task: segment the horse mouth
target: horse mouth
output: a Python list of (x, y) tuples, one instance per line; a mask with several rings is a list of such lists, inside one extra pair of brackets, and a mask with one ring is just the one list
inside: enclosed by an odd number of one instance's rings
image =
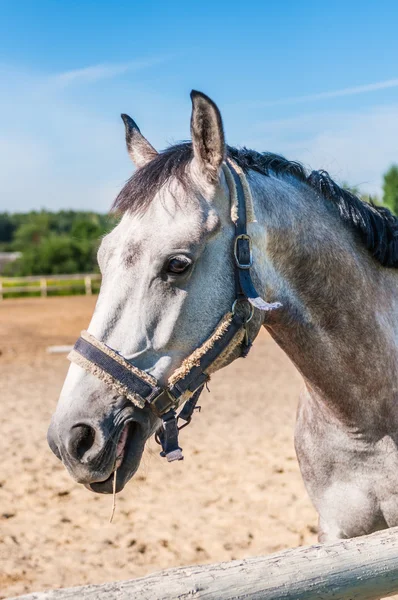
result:
[(116, 493), (120, 492), (128, 481), (134, 474), (138, 468), (143, 451), (145, 441), (141, 431), (141, 427), (136, 421), (127, 421), (119, 436), (113, 461), (114, 468), (109, 476), (104, 480), (84, 484), (87, 489), (96, 493), (109, 494), (113, 493), (114, 489), (114, 473), (116, 468)]

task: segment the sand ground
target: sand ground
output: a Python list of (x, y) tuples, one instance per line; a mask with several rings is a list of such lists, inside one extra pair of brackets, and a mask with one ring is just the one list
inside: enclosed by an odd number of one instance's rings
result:
[(89, 297), (5, 300), (0, 306), (0, 598), (62, 586), (71, 586), (137, 577), (167, 567), (232, 559), (270, 553), (284, 548), (316, 542), (317, 518), (301, 480), (293, 445), (293, 432), (297, 399), (301, 383), (299, 376), (285, 355), (265, 332), (261, 333), (249, 357), (238, 361), (212, 378), (210, 393), (202, 396), (202, 411), (180, 437), (186, 458), (183, 462), (168, 464), (158, 456), (158, 447), (153, 440), (148, 445), (139, 472), (118, 497), (114, 522), (109, 525), (112, 497), (93, 494), (72, 481), (46, 444), (46, 430), (68, 367), (65, 355), (49, 355), (45, 350), (48, 345), (72, 344), (80, 331), (88, 325), (96, 299)]

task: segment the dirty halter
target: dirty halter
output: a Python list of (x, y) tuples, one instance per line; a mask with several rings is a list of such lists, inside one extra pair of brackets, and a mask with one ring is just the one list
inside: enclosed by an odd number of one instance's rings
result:
[[(223, 317), (207, 340), (185, 359), (180, 367), (169, 378), (167, 387), (160, 386), (158, 381), (148, 373), (137, 368), (118, 352), (97, 339), (86, 331), (82, 332), (68, 358), (75, 363), (101, 380), (119, 394), (124, 396), (141, 409), (147, 405), (163, 423), (155, 436), (163, 448), (161, 455), (166, 457), (169, 462), (183, 459), (182, 450), (179, 446), (178, 439), (179, 429), (189, 424), (204, 386), (210, 379), (210, 374), (218, 369), (239, 345), (241, 349), (241, 356), (246, 356), (251, 346), (247, 330), (247, 326), (256, 309), (263, 311), (270, 311), (281, 306), (279, 302), (267, 303), (258, 295), (251, 278), (250, 269), (253, 263), (252, 242), (247, 232), (247, 220), (255, 221), (251, 193), (245, 175), (238, 165), (229, 158), (223, 165), (223, 170), (229, 189), (231, 201), (231, 218), (235, 225), (235, 235), (233, 247), (235, 280), (235, 299), (230, 312)], [(237, 310), (239, 303), (245, 303), (251, 310)], [(183, 404), (183, 408), (177, 416), (176, 409)], [(185, 421), (184, 425), (178, 427), (178, 419)]]

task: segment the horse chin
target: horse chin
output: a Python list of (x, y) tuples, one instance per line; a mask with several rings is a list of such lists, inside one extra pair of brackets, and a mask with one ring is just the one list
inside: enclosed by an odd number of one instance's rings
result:
[[(127, 482), (134, 476), (140, 464), (144, 449), (145, 443), (145, 439), (138, 424), (131, 421), (128, 425), (129, 429), (123, 455), (117, 467), (116, 478), (116, 493), (122, 491)], [(105, 480), (84, 484), (87, 489), (93, 492), (103, 494), (112, 494), (114, 490), (114, 470)]]

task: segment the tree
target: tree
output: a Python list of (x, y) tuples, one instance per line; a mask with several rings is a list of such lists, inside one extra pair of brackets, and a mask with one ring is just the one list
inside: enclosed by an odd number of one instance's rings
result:
[(117, 217), (113, 215), (104, 215), (91, 212), (77, 211), (60, 211), (55, 213), (43, 210), (16, 214), (0, 213), (0, 251), (22, 251), (22, 257), (4, 267), (4, 275), (12, 276), (64, 274), (80, 273), (98, 271), (96, 253), (102, 236), (106, 234), (117, 222)]
[(383, 193), (384, 191), (383, 199), (383, 203), (396, 215), (398, 215), (398, 165), (392, 165), (388, 171), (384, 174)]
[(106, 233), (106, 229), (103, 227), (100, 219), (100, 215), (93, 213), (83, 213), (81, 216), (77, 214), (71, 226), (70, 232), (70, 236), (79, 240), (98, 239)]
[(93, 240), (76, 240), (67, 235), (58, 235), (53, 233), (42, 239), (40, 243), (27, 246), (23, 252), (21, 257), (14, 262), (9, 264), (5, 269), (5, 274), (15, 276), (66, 274), (92, 272), (97, 270), (96, 259), (96, 253), (98, 245), (97, 241)]
[(12, 216), (8, 213), (0, 213), (0, 244), (6, 244), (11, 242), (16, 228), (16, 225), (14, 221)]
[(22, 251), (27, 247), (39, 245), (50, 233), (51, 223), (50, 213), (43, 212), (39, 213), (30, 213), (23, 223), (20, 224), (16, 230), (14, 236), (14, 245), (16, 249)]

